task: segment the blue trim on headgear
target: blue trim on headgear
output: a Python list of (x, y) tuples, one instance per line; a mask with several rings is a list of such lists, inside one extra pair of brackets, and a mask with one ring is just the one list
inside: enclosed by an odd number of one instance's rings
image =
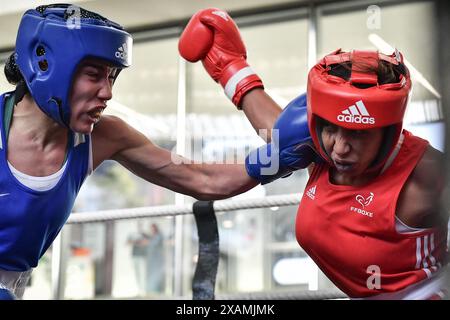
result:
[[(48, 7), (42, 14), (35, 10), (27, 10), (21, 20), (16, 41), (16, 62), (32, 96), (43, 112), (56, 121), (64, 126), (69, 127), (70, 115), (69, 95), (74, 74), (80, 62), (87, 57), (97, 58), (105, 61), (113, 66), (121, 69), (131, 65), (132, 51), (132, 37), (117, 24), (105, 19), (105, 21), (91, 18), (74, 17), (67, 20), (65, 16), (67, 8), (58, 8)], [(46, 64), (47, 68), (41, 68)]]

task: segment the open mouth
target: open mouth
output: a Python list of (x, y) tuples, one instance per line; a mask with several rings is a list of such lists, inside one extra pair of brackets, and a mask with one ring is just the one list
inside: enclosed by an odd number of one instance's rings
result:
[(93, 122), (97, 122), (99, 121), (103, 111), (106, 108), (102, 107), (99, 107), (87, 112), (88, 116), (92, 119)]

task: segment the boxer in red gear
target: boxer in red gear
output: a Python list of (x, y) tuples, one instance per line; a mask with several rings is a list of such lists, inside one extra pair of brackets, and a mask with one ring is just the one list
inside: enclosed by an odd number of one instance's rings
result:
[(315, 147), (326, 161), (313, 167), (299, 207), (296, 222), (296, 233), (298, 242), (320, 268), (338, 287), (352, 298), (379, 299), (432, 299), (444, 293), (443, 268), (447, 262), (447, 218), (441, 216), (439, 200), (444, 184), (441, 173), (443, 169), (443, 155), (426, 141), (402, 129), (404, 113), (409, 99), (411, 84), (409, 73), (399, 52), (389, 56), (370, 51), (343, 52), (339, 50), (323, 58), (310, 72), (308, 77), (307, 102), (309, 128)]
[[(352, 298), (375, 299), (434, 299), (444, 295), (443, 269), (447, 263), (447, 216), (443, 216), (439, 201), (443, 187), (443, 154), (421, 139), (402, 129), (404, 115), (410, 94), (411, 84), (409, 72), (404, 64), (402, 55), (397, 51), (389, 56), (370, 51), (343, 52), (338, 50), (323, 58), (308, 74), (307, 106), (309, 131), (316, 150), (324, 161), (312, 165), (308, 168), (311, 175), (302, 197), (296, 220), (296, 234), (299, 243), (321, 269), (338, 287)], [(192, 62), (200, 60), (212, 78), (226, 88), (231, 78), (247, 67), (245, 48), (235, 25), (227, 14), (217, 9), (199, 11), (191, 20), (180, 38), (179, 51), (184, 58)], [(233, 94), (227, 94), (236, 106), (262, 92), (262, 83), (251, 71), (249, 76), (241, 77)], [(255, 129), (273, 127), (275, 122), (265, 121), (263, 125), (254, 121), (244, 107), (244, 111)], [(258, 104), (252, 104), (253, 112), (266, 105), (266, 100)], [(294, 130), (287, 120), (285, 130)], [(265, 181), (251, 174), (252, 178), (260, 182)]]

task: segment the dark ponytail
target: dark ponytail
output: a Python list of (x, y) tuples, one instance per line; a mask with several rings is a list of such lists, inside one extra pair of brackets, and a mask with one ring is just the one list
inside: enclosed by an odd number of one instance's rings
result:
[(28, 89), (24, 79), (20, 71), (16, 62), (16, 54), (17, 53), (13, 52), (6, 61), (4, 69), (4, 73), (8, 82), (11, 84), (16, 86), (14, 102), (14, 105), (21, 101), (24, 95), (28, 93)]
[(7, 58), (4, 69), (4, 73), (8, 82), (13, 85), (17, 85), (23, 78), (18, 67), (16, 63), (16, 58), (15, 60), (16, 55), (17, 54), (13, 53)]

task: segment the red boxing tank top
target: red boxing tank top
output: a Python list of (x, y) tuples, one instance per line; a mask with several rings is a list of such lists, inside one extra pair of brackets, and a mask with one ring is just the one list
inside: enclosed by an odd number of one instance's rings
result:
[(397, 233), (395, 226), (395, 214), (398, 197), (407, 179), (423, 155), (428, 145), (427, 141), (417, 137), (404, 130), (404, 140), (399, 152), (393, 162), (386, 170), (367, 185), (361, 186), (335, 185), (329, 182), (329, 164), (316, 165), (309, 179), (298, 210), (296, 221), (296, 236), (300, 245), (337, 287), (351, 297), (367, 297), (383, 293), (395, 292), (430, 277), (445, 264), (447, 229), (446, 225), (411, 233)]

